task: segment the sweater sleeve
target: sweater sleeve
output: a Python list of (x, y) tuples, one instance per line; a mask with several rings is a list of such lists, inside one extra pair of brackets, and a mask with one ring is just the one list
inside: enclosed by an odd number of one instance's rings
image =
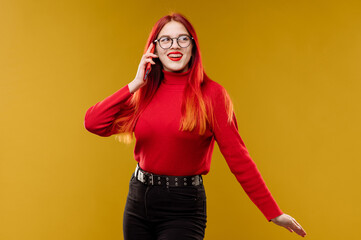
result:
[(213, 95), (213, 105), (216, 123), (213, 131), (215, 139), (216, 140), (220, 150), (226, 161), (230, 169), (250, 199), (258, 208), (261, 211), (268, 221), (282, 214), (283, 213), (272, 196), (263, 179), (255, 163), (251, 158), (249, 153), (238, 131), (237, 120), (233, 111), (233, 119), (232, 123), (227, 123), (227, 118), (228, 118), (225, 106), (225, 95), (228, 95), (225, 89), (221, 85), (217, 84), (216, 90)]
[(113, 123), (117, 116), (122, 111), (129, 109), (129, 101), (131, 97), (134, 93), (130, 92), (128, 84), (121, 88), (113, 94), (107, 97), (103, 100), (90, 107), (86, 112), (84, 121), (84, 125), (86, 129), (90, 132), (103, 137), (108, 137), (115, 133), (112, 131), (113, 127)]

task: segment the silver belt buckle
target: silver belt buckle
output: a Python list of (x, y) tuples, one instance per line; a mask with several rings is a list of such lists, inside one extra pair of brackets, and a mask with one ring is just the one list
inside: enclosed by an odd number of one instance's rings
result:
[[(138, 173), (138, 178), (137, 176), (138, 180), (139, 180), (143, 183), (147, 182), (146, 181), (146, 174), (139, 169), (138, 164), (136, 170)], [(152, 185), (154, 185), (153, 176), (154, 175), (150, 173), (150, 175), (148, 175), (151, 180), (150, 183)]]
[(143, 184), (145, 181), (144, 173), (140, 171), (138, 171), (138, 178)]
[(135, 171), (135, 177), (138, 178), (139, 168), (137, 164)]

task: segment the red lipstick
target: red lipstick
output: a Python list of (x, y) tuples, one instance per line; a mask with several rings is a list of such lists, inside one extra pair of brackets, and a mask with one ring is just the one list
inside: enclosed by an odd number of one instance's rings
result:
[[(181, 60), (181, 59), (183, 55), (182, 53), (177, 51), (178, 52), (171, 52), (167, 54), (168, 58), (173, 61), (177, 61)], [(171, 57), (168, 55), (172, 55), (170, 54), (174, 54), (181, 55), (178, 57)]]

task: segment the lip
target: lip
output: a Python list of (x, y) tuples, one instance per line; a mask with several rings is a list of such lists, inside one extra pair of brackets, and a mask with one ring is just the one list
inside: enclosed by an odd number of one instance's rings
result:
[(184, 55), (180, 52), (179, 51), (175, 52), (171, 52), (166, 55), (169, 56), (171, 54), (181, 54), (182, 56)]
[[(171, 52), (167, 54), (168, 58), (173, 61), (180, 61), (182, 59), (183, 55), (181, 52)], [(171, 54), (181, 54), (181, 57), (175, 58), (173, 58), (169, 56)]]
[(169, 59), (173, 61), (180, 61), (182, 57), (177, 58), (173, 58), (168, 56)]

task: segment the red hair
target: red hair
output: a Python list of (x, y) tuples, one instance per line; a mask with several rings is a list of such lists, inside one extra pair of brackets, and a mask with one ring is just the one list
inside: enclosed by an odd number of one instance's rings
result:
[[(190, 76), (184, 91), (181, 109), (181, 117), (179, 130), (184, 131), (192, 131), (197, 127), (200, 135), (204, 134), (208, 123), (212, 130), (214, 126), (214, 121), (212, 104), (210, 99), (204, 97), (202, 93), (202, 87), (207, 81), (211, 81), (204, 71), (201, 59), (201, 54), (198, 39), (195, 30), (189, 21), (181, 13), (172, 13), (161, 18), (156, 22), (151, 31), (144, 49), (144, 55), (149, 46), (157, 37), (162, 28), (170, 21), (176, 21), (182, 23), (190, 34), (194, 39), (194, 44), (192, 50), (192, 56), (188, 64), (190, 71)], [(152, 60), (157, 64), (153, 64), (151, 71), (148, 76), (148, 81), (146, 85), (136, 91), (125, 104), (129, 107), (119, 114), (113, 124), (113, 131), (115, 131), (118, 139), (129, 144), (133, 138), (133, 133), (136, 122), (140, 115), (154, 95), (163, 79), (163, 65), (157, 57)], [(233, 115), (233, 103), (224, 88), (225, 105), (228, 116), (228, 121), (231, 122)]]

